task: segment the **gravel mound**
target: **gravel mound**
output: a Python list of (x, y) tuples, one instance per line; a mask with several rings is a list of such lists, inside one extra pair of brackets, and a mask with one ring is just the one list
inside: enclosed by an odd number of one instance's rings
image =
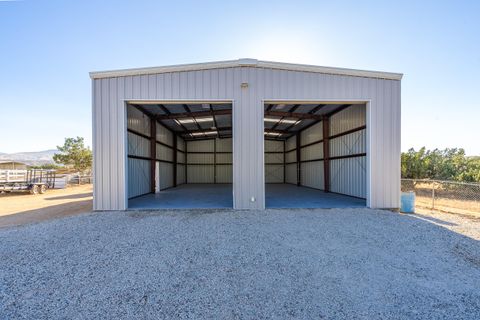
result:
[(480, 242), (453, 231), (437, 223), (416, 217), (378, 210), (362, 209), (303, 209), (254, 211), (204, 210), (150, 212), (101, 212), (8, 229), (0, 229), (0, 319), (270, 319), (480, 319)]

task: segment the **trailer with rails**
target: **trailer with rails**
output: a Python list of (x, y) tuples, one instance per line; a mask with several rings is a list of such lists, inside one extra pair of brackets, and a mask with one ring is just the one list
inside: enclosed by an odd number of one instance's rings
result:
[(28, 192), (31, 194), (44, 194), (47, 190), (55, 187), (56, 174), (55, 170), (0, 170), (0, 193), (19, 192)]

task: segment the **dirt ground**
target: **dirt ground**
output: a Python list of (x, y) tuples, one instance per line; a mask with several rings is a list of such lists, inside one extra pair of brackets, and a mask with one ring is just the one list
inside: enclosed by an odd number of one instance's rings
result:
[(48, 190), (44, 195), (31, 195), (27, 193), (22, 193), (0, 194), (0, 227), (12, 226), (30, 223), (84, 213), (89, 213), (92, 209), (92, 185), (82, 185), (80, 186), (72, 186), (65, 189), (60, 189)]

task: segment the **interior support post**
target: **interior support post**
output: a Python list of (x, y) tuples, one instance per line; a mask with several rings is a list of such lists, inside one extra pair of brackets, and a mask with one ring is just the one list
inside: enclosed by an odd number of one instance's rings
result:
[(214, 161), (213, 165), (214, 169), (213, 173), (214, 175), (214, 184), (216, 184), (217, 177), (216, 162), (216, 155), (217, 151), (216, 142), (217, 138), (215, 138), (214, 141), (214, 151), (213, 155)]
[(184, 167), (185, 184), (187, 184), (188, 183), (188, 179), (187, 175), (188, 171), (188, 141), (184, 140), (184, 164), (185, 162)]
[(173, 135), (173, 150), (172, 148), (173, 156), (173, 186), (176, 187), (177, 185), (177, 169), (178, 163), (177, 158), (178, 152), (177, 143), (178, 137), (175, 135)]
[(297, 171), (297, 186), (300, 186), (301, 184), (301, 132), (298, 132), (296, 136), (296, 153)]
[(324, 191), (326, 192), (330, 192), (330, 148), (329, 144), (330, 134), (330, 120), (328, 116), (325, 116), (323, 120), (322, 119), (323, 125), (322, 124), (323, 130), (323, 142), (324, 176)]
[(155, 193), (156, 185), (156, 131), (156, 120), (152, 118), (150, 118), (150, 153), (151, 163), (150, 167), (151, 187), (151, 193)]
[(286, 149), (286, 140), (284, 140), (283, 143), (283, 182), (285, 185), (286, 181), (286, 151), (285, 153)]

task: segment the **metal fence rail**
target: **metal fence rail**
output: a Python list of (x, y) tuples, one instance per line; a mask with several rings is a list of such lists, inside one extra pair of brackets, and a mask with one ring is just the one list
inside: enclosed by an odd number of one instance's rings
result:
[(455, 213), (480, 214), (480, 183), (468, 183), (434, 180), (401, 179), (401, 185), (402, 192), (406, 192), (411, 191), (415, 192), (416, 198), (416, 206), (418, 207)]

